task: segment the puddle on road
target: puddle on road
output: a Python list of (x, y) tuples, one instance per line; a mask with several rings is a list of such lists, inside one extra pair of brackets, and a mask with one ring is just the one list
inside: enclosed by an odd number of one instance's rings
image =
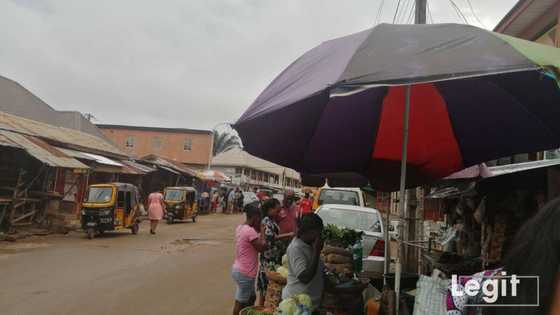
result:
[(178, 246), (183, 245), (208, 245), (212, 246), (219, 245), (223, 242), (221, 242), (217, 240), (195, 239), (182, 239), (178, 240), (175, 240), (170, 244)]
[(193, 238), (185, 238), (183, 239), (179, 239), (161, 247), (161, 250), (170, 254), (173, 252), (184, 252), (194, 247), (201, 246), (217, 246), (222, 244), (225, 242), (222, 240), (203, 239)]

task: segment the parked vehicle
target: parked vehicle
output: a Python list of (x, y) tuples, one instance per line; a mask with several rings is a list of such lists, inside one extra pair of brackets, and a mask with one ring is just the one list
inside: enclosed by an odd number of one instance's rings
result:
[(185, 186), (180, 187), (167, 187), (164, 191), (164, 202), (166, 206), (167, 217), (166, 218), (168, 224), (172, 224), (177, 220), (192, 220), (192, 222), (196, 222), (196, 218), (198, 214), (197, 193), (193, 187)]
[(82, 204), (81, 215), (81, 224), (88, 238), (91, 239), (97, 234), (101, 234), (107, 231), (118, 231), (126, 229), (130, 229), (133, 234), (137, 234), (139, 229), (139, 220), (140, 210), (139, 195), (137, 187), (131, 184), (123, 183), (109, 183), (105, 184), (90, 185), (86, 193)]
[(322, 205), (333, 204), (351, 205), (355, 206), (366, 207), (366, 202), (362, 190), (359, 188), (345, 188), (339, 187), (335, 188), (327, 187), (319, 188), (319, 192), (314, 200), (313, 209), (316, 209)]
[(246, 192), (242, 192), (243, 196), (243, 207), (244, 207), (248, 204), (259, 201), (259, 199), (256, 194), (256, 193), (249, 191), (244, 191)]
[(323, 220), (325, 225), (329, 224), (364, 232), (363, 239), (363, 271), (370, 272), (383, 273), (384, 269), (384, 255), (385, 251), (384, 230), (381, 215), (378, 210), (371, 208), (350, 205), (328, 204), (318, 208), (316, 212)]

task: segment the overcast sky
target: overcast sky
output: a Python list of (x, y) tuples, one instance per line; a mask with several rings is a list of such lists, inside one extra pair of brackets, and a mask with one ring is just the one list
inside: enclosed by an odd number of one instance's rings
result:
[[(367, 29), (375, 24), (381, 3), (383, 4), (379, 22), (389, 22), (393, 20), (398, 0), (180, 0), (95, 0), (0, 0), (0, 74), (19, 82), (56, 109), (92, 113), (102, 123), (210, 129), (219, 122), (234, 122), (276, 75), (304, 52), (326, 40)], [(490, 30), (508, 12), (517, 0), (470, 0), (475, 16), (466, 0), (453, 0), (471, 24), (480, 25), (479, 19)], [(462, 22), (449, 0), (429, 0), (431, 16), (435, 22)], [(408, 22), (413, 0), (402, 0), (398, 22)]]

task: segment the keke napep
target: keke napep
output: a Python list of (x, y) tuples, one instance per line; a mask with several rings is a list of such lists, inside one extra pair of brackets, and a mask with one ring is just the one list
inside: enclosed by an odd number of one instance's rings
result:
[(82, 205), (81, 216), (81, 225), (90, 240), (97, 234), (101, 234), (106, 231), (117, 231), (126, 229), (130, 229), (133, 235), (138, 233), (140, 220), (139, 219), (140, 212), (139, 193), (137, 187), (131, 184), (123, 183), (109, 183), (105, 184), (98, 184), (89, 186)]
[(164, 202), (166, 206), (167, 218), (167, 223), (170, 224), (177, 220), (187, 220), (191, 219), (194, 223), (198, 214), (197, 193), (193, 187), (185, 186), (181, 187), (167, 187), (164, 191)]

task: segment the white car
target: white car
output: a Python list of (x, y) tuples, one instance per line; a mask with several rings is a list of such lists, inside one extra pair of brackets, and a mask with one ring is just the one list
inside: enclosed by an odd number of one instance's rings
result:
[(258, 202), (259, 200), (257, 196), (254, 192), (248, 191), (244, 191), (243, 193), (242, 191), (243, 197), (243, 205), (244, 207), (248, 204), (255, 202)]
[(364, 207), (348, 205), (328, 204), (318, 208), (315, 213), (322, 218), (325, 225), (329, 224), (364, 232), (363, 241), (363, 271), (380, 273), (384, 273), (385, 252), (384, 229), (380, 212), (376, 209)]
[(317, 200), (317, 206), (320, 206), (330, 204), (339, 204), (359, 206), (364, 207), (366, 206), (365, 199), (363, 193), (360, 188), (356, 188), (338, 187), (334, 188), (328, 187), (324, 187), (320, 189)]

